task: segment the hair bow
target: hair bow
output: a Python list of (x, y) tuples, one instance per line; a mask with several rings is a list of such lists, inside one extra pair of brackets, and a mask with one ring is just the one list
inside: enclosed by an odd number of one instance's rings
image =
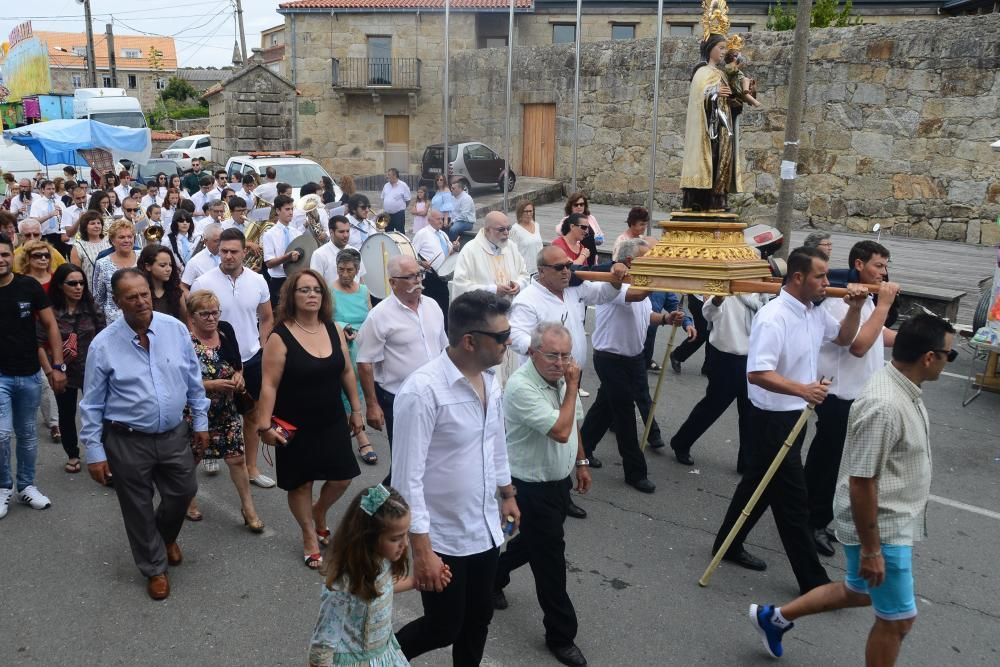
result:
[(369, 488), (362, 497), (360, 503), (362, 511), (372, 517), (390, 496), (389, 490), (381, 484)]

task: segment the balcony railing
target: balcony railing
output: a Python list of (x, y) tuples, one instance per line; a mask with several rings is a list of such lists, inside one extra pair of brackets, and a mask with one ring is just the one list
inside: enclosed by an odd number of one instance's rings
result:
[(420, 84), (421, 60), (416, 58), (351, 58), (339, 59), (333, 58), (332, 63), (332, 84), (334, 88), (360, 90), (419, 90)]

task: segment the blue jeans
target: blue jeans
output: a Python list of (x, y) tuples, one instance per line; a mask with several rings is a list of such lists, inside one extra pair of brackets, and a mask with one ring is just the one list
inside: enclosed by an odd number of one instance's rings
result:
[(37, 439), (36, 420), (41, 398), (43, 376), (40, 371), (34, 375), (22, 376), (12, 376), (0, 374), (0, 488), (13, 489), (10, 460), (12, 434), (16, 435), (17, 473), (17, 492), (34, 484), (37, 453)]
[(453, 220), (451, 226), (447, 232), (450, 240), (454, 241), (460, 238), (461, 234), (473, 228), (473, 223), (462, 220)]

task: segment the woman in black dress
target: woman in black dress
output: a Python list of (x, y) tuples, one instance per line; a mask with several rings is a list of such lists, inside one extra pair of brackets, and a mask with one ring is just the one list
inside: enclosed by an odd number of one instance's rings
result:
[[(327, 511), (346, 490), (360, 469), (352, 451), (351, 438), (363, 429), (363, 417), (355, 379), (344, 335), (332, 321), (332, 296), (321, 275), (312, 270), (303, 270), (287, 279), (282, 288), (276, 325), (263, 350), (263, 379), (258, 410), (260, 417), (258, 429), (264, 442), (275, 446), (277, 485), (288, 492), (288, 504), (302, 530), (305, 566), (318, 570), (322, 564), (320, 547), (328, 542), (330, 534), (326, 521)], [(272, 417), (294, 427), (294, 434), (287, 439), (272, 426)], [(351, 412), (349, 418), (340, 399), (341, 389), (348, 396)], [(318, 499), (313, 503), (313, 481), (323, 480)]]

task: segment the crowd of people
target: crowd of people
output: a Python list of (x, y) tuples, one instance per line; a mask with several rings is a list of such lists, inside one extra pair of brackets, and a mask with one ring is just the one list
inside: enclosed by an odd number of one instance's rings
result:
[[(919, 392), (955, 355), (947, 322), (921, 315), (892, 330), (897, 284), (887, 281), (888, 249), (870, 240), (855, 244), (844, 272), (829, 271), (830, 237), (817, 236), (791, 253), (780, 295), (707, 296), (687, 299), (627, 287), (630, 262), (651, 250), (648, 210), (632, 208), (607, 264), (597, 260), (605, 239), (584, 192), (571, 193), (554, 238), (539, 229), (531, 202), (521, 201), (512, 217), (491, 211), (470, 240), (476, 209), (460, 184), (439, 179), (434, 195), (409, 189), (391, 169), (382, 195), (391, 229), (404, 233), (409, 210), (415, 257), (404, 253), (367, 272), (385, 273), (390, 291), (380, 300), (369, 292), (360, 248), (377, 230), (365, 194), (351, 193), (320, 217), (326, 237), (306, 268), (284, 271), (301, 258), (290, 242), (311, 224), (275, 177), (229, 183), (224, 172), (201, 175), (200, 167), (180, 181), (160, 175), (146, 187), (132, 187), (127, 173), (105, 175), (102, 191), (64, 183), (21, 181), (0, 218), (0, 519), (8, 513), (11, 499), (38, 510), (52, 505), (35, 483), (38, 417), (65, 451), (64, 470), (115, 488), (134, 560), (154, 600), (170, 596), (168, 569), (184, 561), (178, 538), (185, 520), (200, 521), (195, 470), (216, 475), (226, 463), (248, 531), (263, 532), (250, 487), (283, 489), (301, 534), (303, 564), (326, 575), (320, 615), (310, 643), (310, 664), (401, 664), (428, 651), (451, 645), (454, 664), (480, 664), (493, 612), (509, 606), (504, 590), (522, 564), (532, 569), (548, 648), (563, 665), (586, 665), (566, 580), (566, 517), (587, 518), (570, 493), (590, 490), (598, 445), (612, 429), (628, 486), (653, 494), (635, 414), (649, 423), (648, 446), (667, 447), (654, 418), (647, 372), (662, 372), (651, 356), (658, 327), (683, 328), (689, 345), (706, 342), (707, 391), (669, 442), (678, 464), (693, 466), (692, 449), (735, 399), (739, 415), (738, 484), (715, 542), (718, 551), (804, 407), (815, 406), (820, 420), (804, 465), (801, 434), (723, 557), (753, 571), (768, 567), (742, 544), (769, 506), (803, 597), (785, 605), (752, 605), (751, 617), (771, 655), (781, 656), (783, 635), (797, 618), (832, 608), (872, 605), (877, 617), (867, 648), (870, 664), (892, 664), (915, 615), (910, 563), (913, 540), (919, 540), (930, 477), (928, 423)], [(382, 456), (391, 460), (387, 478), (353, 497), (334, 532), (328, 514), (357, 476)], [(424, 616), (392, 632), (392, 594), (411, 589), (420, 592)], [(246, 211), (267, 195), (274, 209), (273, 225), (255, 243)], [(832, 584), (817, 555), (832, 555), (839, 539), (849, 562), (846, 582)], [(585, 411), (584, 369), (592, 349), (596, 396)], [(260, 445), (275, 455), (276, 481), (257, 467)], [(846, 299), (823, 298), (832, 277), (849, 286)], [(367, 428), (385, 432), (390, 451), (376, 452)], [(332, 182), (302, 187), (323, 200)], [(690, 351), (682, 347), (669, 357), (676, 372)], [(457, 252), (453, 275), (440, 275), (443, 261)], [(581, 280), (580, 269), (605, 273), (601, 280)], [(585, 331), (587, 306), (595, 308), (593, 331)]]

